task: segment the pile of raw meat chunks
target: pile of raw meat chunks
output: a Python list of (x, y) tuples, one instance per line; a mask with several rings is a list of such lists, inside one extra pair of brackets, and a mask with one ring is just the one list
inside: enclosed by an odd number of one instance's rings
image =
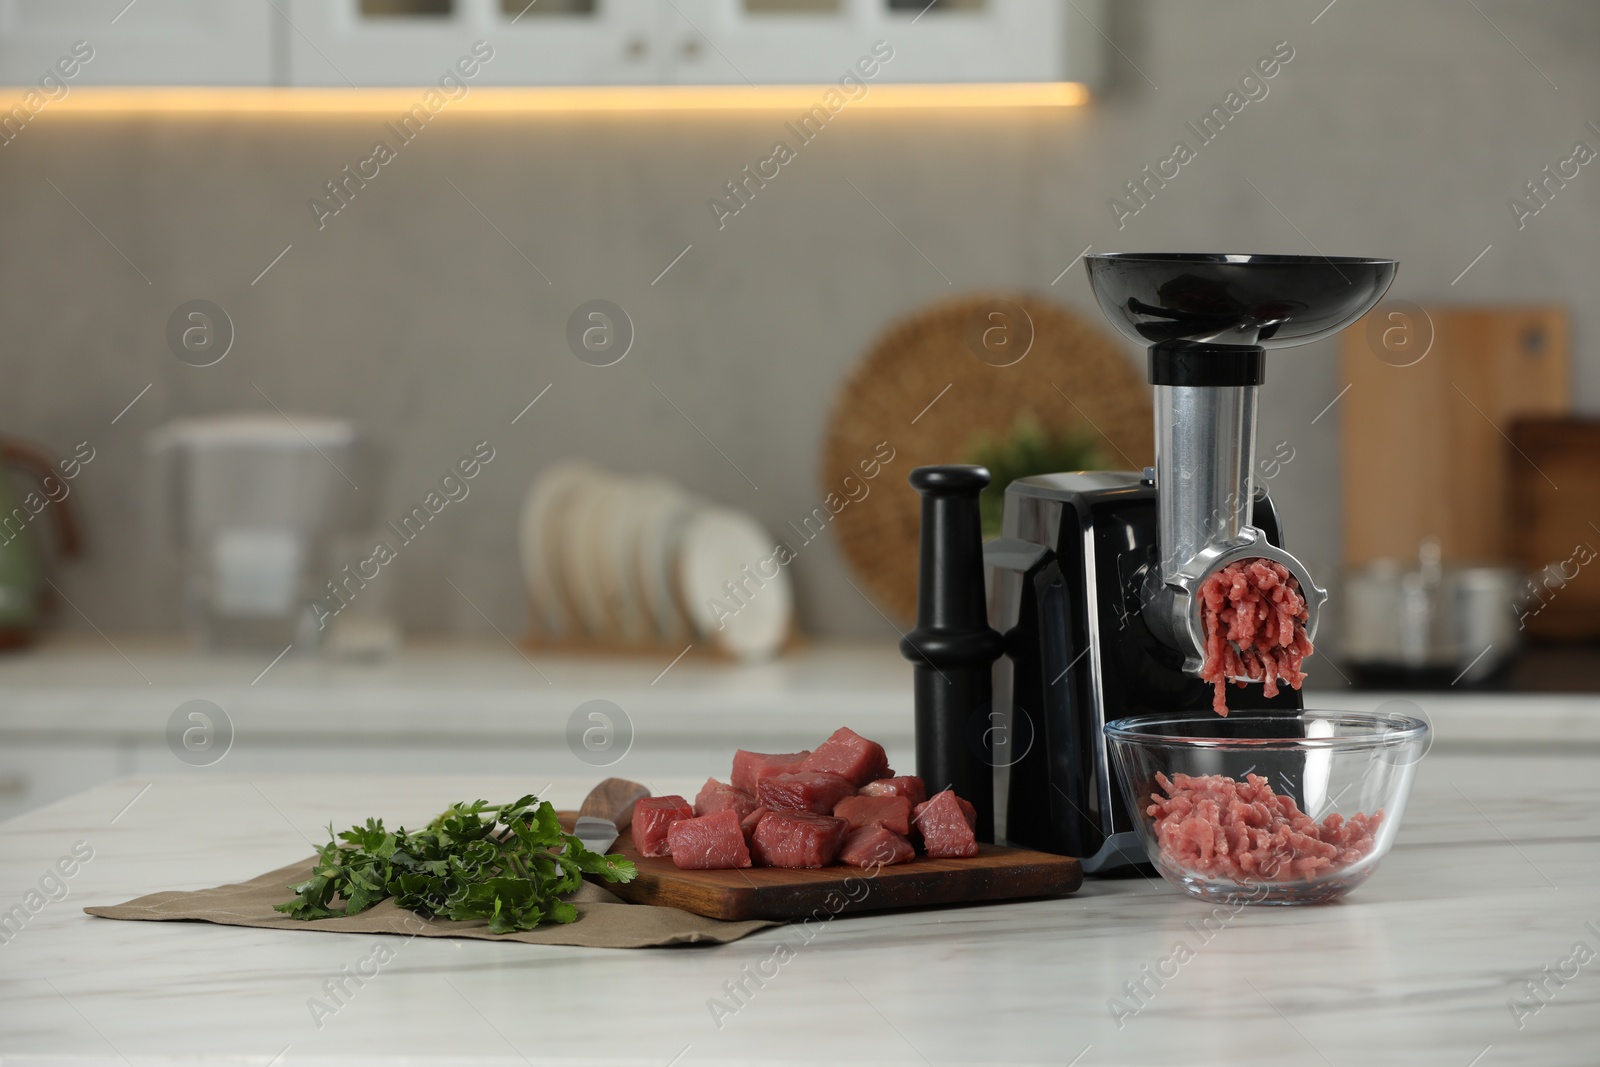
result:
[(842, 727), (814, 750), (787, 754), (765, 754), (739, 750), (734, 757), (730, 785), (709, 778), (691, 806), (682, 796), (651, 797), (638, 801), (631, 816), (635, 846), (646, 857), (668, 857), (681, 869), (721, 869), (753, 867), (818, 868), (838, 863), (865, 868), (903, 863), (916, 857), (918, 839), (927, 856), (935, 858), (968, 857), (978, 854), (973, 806), (948, 789), (928, 799), (920, 777), (894, 775), (882, 746)]

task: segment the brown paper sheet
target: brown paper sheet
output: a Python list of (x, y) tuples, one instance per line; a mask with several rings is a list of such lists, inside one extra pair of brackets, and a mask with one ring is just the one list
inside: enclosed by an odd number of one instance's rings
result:
[(286, 930), (519, 941), (524, 943), (607, 948), (636, 948), (698, 943), (721, 944), (737, 940), (757, 930), (779, 924), (768, 921), (724, 922), (674, 908), (625, 903), (601, 887), (586, 882), (571, 898), (580, 916), (571, 924), (547, 924), (533, 930), (502, 934), (489, 933), (486, 921), (428, 920), (400, 908), (389, 899), (358, 915), (309, 921), (294, 919), (272, 908), (292, 898), (291, 887), (309, 879), (314, 859), (309, 858), (243, 882), (192, 891), (157, 892), (117, 905), (84, 908), (87, 914), (111, 919), (154, 921), (201, 921), (225, 925)]

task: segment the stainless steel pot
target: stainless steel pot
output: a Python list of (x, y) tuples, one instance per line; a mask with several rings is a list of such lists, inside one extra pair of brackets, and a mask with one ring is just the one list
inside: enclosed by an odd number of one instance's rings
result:
[(1487, 678), (1514, 656), (1520, 646), (1519, 612), (1526, 587), (1524, 576), (1515, 568), (1483, 565), (1446, 565), (1441, 562), (1438, 541), (1423, 541), (1416, 564), (1383, 559), (1348, 575), (1344, 585), (1344, 654), (1353, 666), (1439, 677), (1471, 684)]

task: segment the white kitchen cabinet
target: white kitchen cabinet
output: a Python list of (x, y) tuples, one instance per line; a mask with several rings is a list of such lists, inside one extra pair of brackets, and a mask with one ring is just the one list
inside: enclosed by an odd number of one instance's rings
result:
[(0, 84), (38, 88), (44, 99), (59, 98), (62, 90), (85, 85), (269, 85), (274, 81), (275, 15), (269, 0), (133, 0), (0, 0)]
[(929, 5), (920, 0), (131, 0), (0, 0), (0, 83), (62, 91), (48, 79), (75, 85), (433, 86), (452, 74), (471, 86), (817, 85), (834, 83), (866, 62), (876, 83), (1096, 82), (1101, 72), (1103, 0), (939, 0)]
[(684, 84), (836, 84), (846, 74), (876, 67), (869, 83), (1093, 82), (1099, 78), (1100, 36), (1089, 20), (1102, 21), (1097, 0), (1076, 0), (1076, 8), (1059, 0), (971, 0), (937, 3), (891, 0), (672, 0), (666, 49), (672, 60), (671, 80)]
[(494, 56), (471, 81), (475, 85), (752, 85), (834, 83), (874, 55), (893, 54), (890, 62), (878, 64), (871, 81), (901, 83), (1094, 81), (1099, 77), (1101, 0), (941, 0), (931, 5), (910, 0), (534, 0), (277, 0), (288, 7), (294, 30), (287, 39), (289, 82), (298, 85), (422, 85), (434, 83), (479, 40), (493, 49)]
[(288, 78), (293, 86), (434, 86), (463, 59), (483, 58), (484, 46), (474, 55), (474, 45), (482, 41), (493, 56), (463, 82), (471, 86), (631, 85), (661, 83), (666, 76), (659, 47), (663, 6), (656, 0), (535, 0), (293, 0), (278, 0), (290, 13), (294, 29), (288, 41)]

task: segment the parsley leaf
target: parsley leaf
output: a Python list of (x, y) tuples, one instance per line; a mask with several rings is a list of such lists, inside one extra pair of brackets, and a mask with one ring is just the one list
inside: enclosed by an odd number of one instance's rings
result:
[(390, 897), (401, 907), (426, 917), (440, 916), (454, 920), (484, 920), (495, 934), (532, 929), (544, 922), (568, 923), (577, 919), (577, 908), (563, 899), (578, 888), (585, 873), (613, 882), (629, 882), (637, 875), (633, 863), (620, 855), (600, 855), (588, 850), (577, 837), (562, 830), (552, 805), (528, 794), (509, 804), (491, 805), (484, 800), (454, 804), (419, 831), (388, 831), (381, 820), (372, 819), (336, 835), (329, 826), (330, 843), (320, 848), (310, 879), (291, 888), (296, 897), (274, 908), (301, 921), (357, 914)]

